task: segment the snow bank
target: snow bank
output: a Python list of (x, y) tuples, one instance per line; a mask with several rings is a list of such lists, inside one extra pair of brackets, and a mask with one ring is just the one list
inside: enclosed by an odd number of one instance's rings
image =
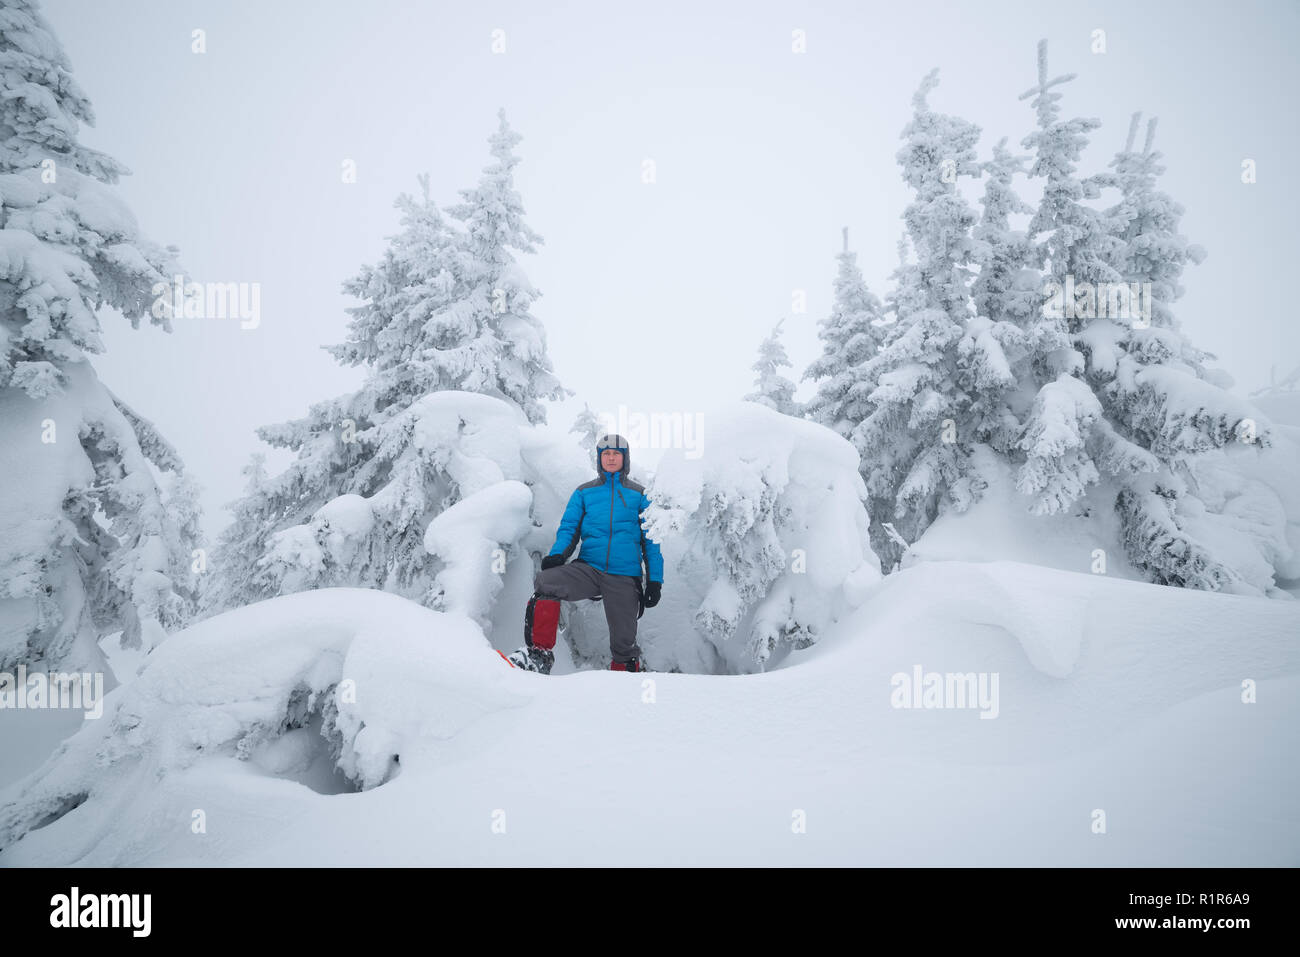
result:
[(87, 802), (93, 822), (77, 843), (99, 840), (115, 825), (112, 816), (95, 812), (213, 755), (255, 760), (255, 764), (275, 766), (279, 738), (317, 715), (336, 766), (358, 788), (373, 788), (419, 760), (421, 755), (493, 711), (516, 707), (528, 700), (525, 684), (511, 685), (510, 669), (488, 646), (480, 629), (464, 615), (434, 612), (402, 598), (378, 591), (340, 588), (284, 596), (206, 619), (155, 648), (136, 678), (106, 696), (103, 718), (87, 721), (35, 773), (0, 794), (0, 848)]
[[(921, 665), (925, 672), (998, 674), (1000, 699), (998, 720), (974, 720), (973, 712), (897, 710), (877, 693), (869, 693), (854, 710), (859, 725), (891, 739), (891, 746), (912, 754), (971, 763), (1066, 760), (1071, 754), (1107, 747), (1178, 704), (1211, 692), (1243, 689), (1243, 684), (1300, 675), (1300, 608), (1294, 603), (1176, 588), (1010, 562), (971, 563), (934, 561), (913, 566), (887, 578), (871, 600), (825, 642), (791, 657), (791, 665), (832, 695), (870, 688)], [(1155, 753), (1144, 781), (1158, 776), (1166, 761)], [(1280, 748), (1277, 740), (1252, 742), (1251, 747)], [(1169, 765), (1170, 775), (1186, 770)]]

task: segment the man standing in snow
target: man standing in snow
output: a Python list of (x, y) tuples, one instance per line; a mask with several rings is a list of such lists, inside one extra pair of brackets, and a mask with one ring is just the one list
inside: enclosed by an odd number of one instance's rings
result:
[[(641, 527), (641, 514), (649, 503), (642, 485), (627, 478), (630, 460), (628, 444), (621, 435), (605, 435), (595, 445), (597, 477), (574, 490), (562, 517), (555, 543), (534, 580), (535, 591), (525, 613), (525, 646), (507, 659), (515, 666), (548, 674), (551, 668), (561, 600), (603, 599), (611, 644), (611, 670), (645, 671), (636, 639), (637, 622), (645, 608), (655, 607), (660, 598), (664, 566), (659, 545), (647, 537)], [(572, 564), (565, 563), (581, 539), (581, 549)], [(642, 562), (649, 582), (642, 586)]]

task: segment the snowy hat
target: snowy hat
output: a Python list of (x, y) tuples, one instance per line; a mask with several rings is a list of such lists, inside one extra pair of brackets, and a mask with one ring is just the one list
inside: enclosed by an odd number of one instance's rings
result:
[(603, 479), (604, 475), (600, 461), (603, 450), (608, 449), (615, 449), (621, 451), (623, 456), (623, 463), (619, 473), (621, 481), (627, 477), (630, 463), (629, 448), (626, 439), (620, 435), (614, 434), (606, 434), (597, 441), (595, 451), (595, 463), (597, 472)]

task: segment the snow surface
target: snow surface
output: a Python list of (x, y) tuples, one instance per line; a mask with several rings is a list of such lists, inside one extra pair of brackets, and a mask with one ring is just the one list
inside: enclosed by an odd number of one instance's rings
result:
[[(872, 587), (864, 602), (817, 642), (763, 674), (733, 676), (592, 671), (550, 677), (509, 669), (472, 620), (373, 590), (329, 589), (284, 596), (205, 620), (158, 646), (135, 679), (109, 693), (103, 719), (87, 722), (38, 770), (0, 793), (0, 865), (795, 865), (1293, 865), (1299, 862), (1300, 604), (1187, 590), (1021, 564), (930, 561), (906, 568)], [(985, 721), (975, 709), (894, 709), (890, 677), (919, 667), (934, 672), (983, 672), (999, 676), (997, 718)], [(297, 687), (319, 714), (341, 677), (355, 681), (355, 702), (338, 701), (339, 764), (365, 791), (344, 790), (313, 723), (280, 733)], [(1257, 684), (1257, 704), (1241, 702), (1243, 680)], [(10, 738), (13, 712), (0, 711), (0, 735)], [(1107, 833), (1091, 830), (1096, 808), (1106, 812)]]

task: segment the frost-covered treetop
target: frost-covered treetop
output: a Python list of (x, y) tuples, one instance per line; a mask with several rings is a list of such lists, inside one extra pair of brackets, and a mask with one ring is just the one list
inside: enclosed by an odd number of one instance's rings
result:
[(79, 122), (94, 123), (90, 103), (70, 75), (70, 64), (48, 25), (30, 0), (15, 0), (0, 7), (0, 387), (17, 386), (36, 399), (59, 389), (65, 377), (61, 365), (103, 351), (97, 309), (104, 304), (118, 309), (137, 327), (141, 315), (171, 331), (167, 312), (152, 310), (153, 288), (179, 271), (174, 261), (175, 247), (160, 248), (143, 237), (130, 210), (106, 186), (130, 171), (106, 155), (82, 146), (77, 139)]

